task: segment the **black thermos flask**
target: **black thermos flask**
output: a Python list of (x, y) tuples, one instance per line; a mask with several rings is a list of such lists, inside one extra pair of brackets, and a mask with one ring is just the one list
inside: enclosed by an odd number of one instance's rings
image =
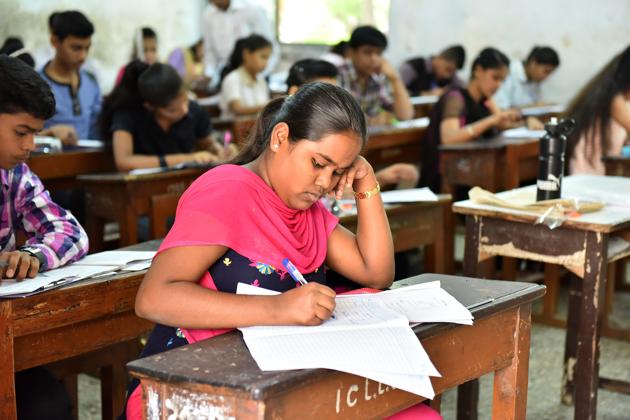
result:
[(572, 131), (575, 124), (573, 119), (564, 119), (557, 123), (557, 118), (552, 118), (545, 126), (546, 134), (540, 139), (539, 148), (539, 166), (537, 182), (537, 201), (561, 198), (561, 186), (564, 169), (564, 158), (567, 140), (566, 136)]

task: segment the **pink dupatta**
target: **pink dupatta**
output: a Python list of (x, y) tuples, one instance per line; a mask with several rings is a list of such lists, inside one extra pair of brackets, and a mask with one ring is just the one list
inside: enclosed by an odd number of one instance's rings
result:
[[(306, 210), (290, 209), (259, 176), (247, 169), (239, 166), (226, 164), (206, 172), (189, 187), (179, 201), (175, 222), (159, 249), (158, 253), (174, 247), (196, 245), (220, 245), (225, 246), (246, 257), (258, 261), (264, 261), (276, 267), (282, 267), (283, 258), (289, 258), (301, 272), (310, 273), (322, 265), (326, 257), (328, 237), (339, 222), (319, 201)], [(229, 329), (201, 330), (183, 330), (186, 339), (191, 343), (226, 333)], [(207, 270), (200, 280), (200, 286), (216, 290), (215, 283)]]

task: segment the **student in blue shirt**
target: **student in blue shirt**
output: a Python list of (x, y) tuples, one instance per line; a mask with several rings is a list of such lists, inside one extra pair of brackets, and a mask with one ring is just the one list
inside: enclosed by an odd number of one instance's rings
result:
[(65, 144), (74, 144), (79, 139), (89, 139), (98, 138), (97, 120), (101, 109), (101, 93), (97, 81), (94, 76), (81, 68), (87, 58), (91, 44), (91, 37), (94, 31), (92, 23), (81, 13), (77, 11), (67, 11), (55, 14), (51, 22), (51, 43), (55, 50), (55, 55), (40, 71), (41, 75), (50, 85), (56, 100), (56, 114), (44, 124), (46, 129), (42, 134), (57, 137)]

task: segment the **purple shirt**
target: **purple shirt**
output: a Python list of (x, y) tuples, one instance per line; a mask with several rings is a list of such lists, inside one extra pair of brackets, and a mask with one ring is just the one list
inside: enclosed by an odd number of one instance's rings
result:
[(46, 258), (46, 262), (40, 271), (54, 268), (79, 259), (87, 253), (88, 247), (88, 239), (86, 233), (74, 217), (68, 212), (53, 202), (39, 178), (23, 163), (10, 170), (0, 169), (1, 188), (0, 193), (0, 251), (4, 252), (16, 250), (16, 231), (21, 230), (26, 234), (27, 240), (26, 244), (40, 249)]

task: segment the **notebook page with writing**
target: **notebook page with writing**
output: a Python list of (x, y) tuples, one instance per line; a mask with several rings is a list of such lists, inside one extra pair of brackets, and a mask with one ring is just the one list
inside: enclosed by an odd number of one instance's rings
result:
[(365, 369), (369, 371), (408, 374), (439, 375), (414, 333), (409, 326), (395, 328), (385, 327), (359, 330), (355, 329), (326, 331), (309, 334), (288, 335), (252, 336), (244, 330), (243, 337), (252, 355), (262, 370), (278, 370), (312, 368), (328, 368), (333, 364), (357, 370)]

